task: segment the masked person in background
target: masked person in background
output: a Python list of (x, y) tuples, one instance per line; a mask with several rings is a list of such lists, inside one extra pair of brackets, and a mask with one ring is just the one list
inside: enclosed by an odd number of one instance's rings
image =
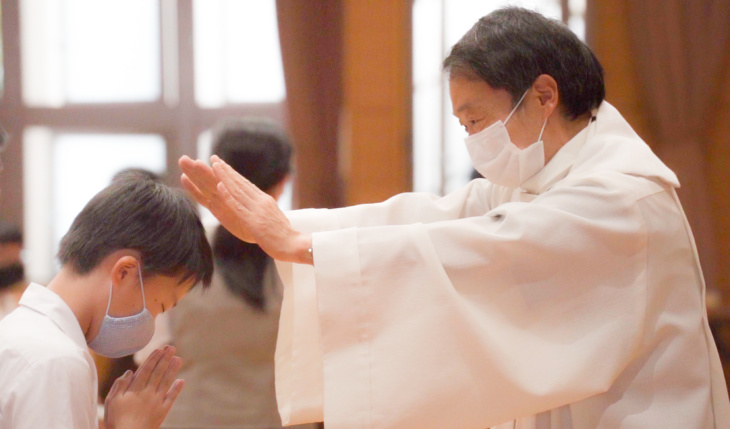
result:
[(589, 48), (563, 25), (526, 9), (509, 7), (484, 16), (454, 45), (444, 63), (454, 113), (467, 132), (466, 147), (477, 171), (484, 177), (445, 197), (416, 193), (401, 194), (382, 203), (329, 210), (300, 210), (283, 215), (272, 200), (216, 157), (211, 168), (203, 162), (182, 158), (183, 184), (239, 238), (257, 243), (276, 260), (285, 288), (278, 342), (276, 376), (279, 408), (285, 422), (321, 421), (329, 428), (482, 428), (581, 429), (660, 428), (706, 429), (730, 427), (730, 404), (718, 354), (706, 319), (703, 278), (692, 235), (675, 192), (677, 177), (651, 151), (614, 107), (606, 101), (602, 67)]
[(0, 221), (0, 319), (16, 308), (21, 296), (27, 286), (24, 275), (24, 267), (21, 255), (23, 246), (22, 239), (22, 234), (18, 227), (4, 221)]
[[(213, 270), (212, 255), (194, 205), (181, 192), (131, 172), (97, 194), (81, 211), (60, 243), (58, 257), (62, 268), (46, 287), (30, 283), (17, 308), (0, 322), (0, 429), (34, 429), (38, 428), (89, 429), (97, 427), (97, 372), (88, 348), (104, 356), (117, 357), (132, 354), (147, 344), (154, 332), (154, 316), (171, 308), (199, 281), (208, 286)], [(157, 429), (183, 387), (183, 381), (175, 378), (182, 362), (172, 347), (154, 352), (136, 372), (129, 371), (117, 379), (106, 399), (105, 429)]]

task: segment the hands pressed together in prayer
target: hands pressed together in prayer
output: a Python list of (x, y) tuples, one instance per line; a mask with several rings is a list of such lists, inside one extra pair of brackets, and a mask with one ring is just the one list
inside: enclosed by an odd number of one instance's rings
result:
[(312, 264), (309, 249), (312, 245), (312, 235), (294, 230), (286, 216), (278, 206), (274, 198), (262, 191), (215, 155), (211, 159), (211, 167), (200, 160), (193, 160), (186, 156), (180, 157), (179, 164), (183, 172), (181, 179), (183, 187), (192, 194), (196, 201), (210, 210), (226, 229), (243, 241), (257, 243), (270, 256), (276, 260), (307, 264)]
[(175, 356), (175, 347), (167, 346), (153, 352), (143, 364), (134, 372), (128, 371), (115, 381), (105, 401), (104, 429), (155, 429), (159, 428), (182, 389), (184, 384), (183, 380), (176, 378), (182, 364), (181, 358)]

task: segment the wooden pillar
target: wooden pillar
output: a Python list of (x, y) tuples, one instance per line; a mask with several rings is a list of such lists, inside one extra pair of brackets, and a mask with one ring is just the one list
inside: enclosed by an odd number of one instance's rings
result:
[(411, 22), (412, 0), (344, 0), (343, 31), (344, 46), (343, 55), (343, 105), (340, 117), (340, 133), (338, 153), (338, 167), (344, 183), (345, 205), (382, 201), (398, 193), (412, 190), (411, 143), (411, 100), (412, 96), (411, 71)]

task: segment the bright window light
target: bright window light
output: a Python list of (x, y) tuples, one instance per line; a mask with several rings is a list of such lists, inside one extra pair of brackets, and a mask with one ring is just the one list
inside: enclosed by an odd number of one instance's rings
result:
[(227, 104), (280, 102), (285, 98), (285, 92), (275, 4), (275, 0), (194, 0), (195, 91), (196, 101), (202, 107), (220, 107)]

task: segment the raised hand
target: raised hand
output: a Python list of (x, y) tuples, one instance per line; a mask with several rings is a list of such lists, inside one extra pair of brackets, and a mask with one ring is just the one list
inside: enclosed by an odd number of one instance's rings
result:
[(255, 242), (255, 240), (242, 221), (241, 222), (242, 215), (238, 210), (238, 206), (230, 204), (226, 204), (226, 201), (221, 199), (217, 187), (219, 181), (210, 166), (199, 160), (193, 160), (186, 156), (182, 156), (178, 163), (183, 172), (181, 178), (181, 182), (183, 186), (193, 197), (200, 204), (209, 209), (214, 216), (218, 219), (225, 228), (240, 239), (247, 242)]
[(281, 211), (274, 198), (261, 190), (237, 172), (217, 156), (212, 156), (211, 160), (212, 168), (200, 161), (194, 161), (187, 157), (180, 158), (180, 165), (184, 173), (181, 179), (183, 185), (197, 201), (209, 209), (219, 220), (224, 227), (243, 241), (258, 243), (267, 254), (277, 260), (312, 264), (308, 251), (311, 246), (311, 235), (302, 233), (293, 229), (285, 214)]

